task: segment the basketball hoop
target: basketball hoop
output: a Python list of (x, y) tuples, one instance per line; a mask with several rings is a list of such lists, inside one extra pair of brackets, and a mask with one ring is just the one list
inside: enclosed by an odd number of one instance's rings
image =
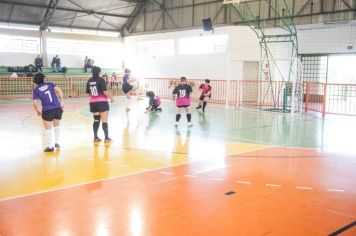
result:
[(264, 64), (262, 68), (264, 75), (265, 80), (268, 80), (270, 77), (270, 71), (269, 64)]
[(235, 6), (239, 6), (240, 4), (240, 2), (244, 1), (242, 0), (224, 0), (223, 3), (224, 4), (233, 4)]

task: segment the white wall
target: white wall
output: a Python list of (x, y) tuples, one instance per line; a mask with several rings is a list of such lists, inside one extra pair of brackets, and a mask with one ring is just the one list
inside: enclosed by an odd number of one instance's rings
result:
[(232, 60), (239, 60), (243, 59), (252, 60), (257, 60), (259, 57), (259, 47), (257, 39), (253, 31), (246, 27), (230, 27), (220, 27), (215, 29), (215, 35), (222, 34), (229, 34), (229, 48), (227, 53), (219, 53), (199, 55), (181, 55), (169, 56), (139, 57), (136, 56), (136, 46), (138, 42), (168, 39), (178, 39), (182, 37), (192, 37), (204, 35), (212, 35), (201, 30), (193, 30), (155, 34), (127, 37), (124, 42), (125, 52), (125, 66), (132, 69), (133, 74), (138, 77), (163, 78), (185, 76), (189, 78), (198, 78), (225, 79), (229, 77), (230, 70), (237, 69), (236, 65), (231, 68), (229, 62)]
[[(118, 38), (98, 36), (92, 35), (87, 35), (64, 33), (42, 32), (30, 30), (2, 29), (0, 27), (0, 35), (22, 36), (25, 37), (33, 37), (42, 39), (43, 44), (45, 48), (47, 38), (48, 39), (51, 38), (67, 40), (75, 40), (97, 42), (117, 43), (122, 45), (122, 41)], [(34, 60), (37, 54), (22, 53), (18, 53), (0, 52), (0, 66), (24, 66), (30, 64), (34, 64)], [(112, 53), (108, 55), (88, 55), (90, 58), (95, 60), (95, 64), (104, 68), (122, 68), (123, 51), (117, 51), (112, 51)], [(84, 55), (74, 55), (64, 54), (60, 56), (63, 66), (70, 67), (83, 67)], [(54, 55), (52, 54), (47, 54), (45, 49), (43, 49), (44, 62), (45, 66), (50, 66), (51, 61)]]
[[(349, 23), (327, 24), (307, 25), (298, 27), (299, 46), (300, 54), (327, 53), (356, 53), (356, 22), (347, 22)], [(353, 50), (347, 50), (347, 44), (351, 42), (353, 45)]]

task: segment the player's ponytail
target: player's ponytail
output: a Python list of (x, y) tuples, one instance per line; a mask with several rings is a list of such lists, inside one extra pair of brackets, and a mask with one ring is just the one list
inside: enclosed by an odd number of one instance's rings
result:
[(92, 69), (92, 74), (93, 78), (99, 78), (101, 72), (101, 68), (96, 66), (95, 65)]

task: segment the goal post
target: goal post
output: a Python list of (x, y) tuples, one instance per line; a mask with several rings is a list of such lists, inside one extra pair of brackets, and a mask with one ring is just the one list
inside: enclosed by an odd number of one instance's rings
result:
[(228, 67), (229, 68), (228, 75), (229, 84), (227, 94), (227, 99), (226, 104), (236, 108), (253, 110), (277, 112), (296, 114), (302, 112), (303, 98), (302, 89), (303, 91), (301, 63), (299, 58), (270, 58), (268, 61), (264, 60), (231, 60)]

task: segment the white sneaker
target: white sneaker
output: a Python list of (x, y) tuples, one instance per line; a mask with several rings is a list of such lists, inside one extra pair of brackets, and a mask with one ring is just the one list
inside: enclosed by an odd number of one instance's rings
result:
[(192, 127), (193, 125), (190, 121), (188, 124), (188, 127)]
[(178, 122), (176, 122), (174, 126), (177, 127), (178, 127)]

